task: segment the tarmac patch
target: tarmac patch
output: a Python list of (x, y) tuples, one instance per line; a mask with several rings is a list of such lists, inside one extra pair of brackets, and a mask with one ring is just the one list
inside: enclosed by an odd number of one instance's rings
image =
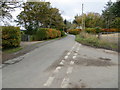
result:
[[(78, 57), (77, 59), (76, 57), (75, 64), (77, 65), (90, 66), (110, 66), (117, 65), (115, 63), (111, 62), (111, 59), (106, 58), (108, 59), (101, 58), (97, 59), (87, 58)], [(102, 60), (101, 61), (101, 59), (102, 59)]]

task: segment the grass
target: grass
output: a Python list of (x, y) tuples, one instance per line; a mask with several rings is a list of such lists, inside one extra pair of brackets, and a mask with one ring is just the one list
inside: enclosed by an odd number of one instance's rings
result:
[(77, 34), (75, 40), (80, 43), (86, 45), (98, 48), (102, 48), (112, 50), (118, 51), (118, 44), (110, 42), (108, 42), (104, 40), (99, 40), (96, 36), (96, 35), (89, 34), (84, 32), (81, 32), (78, 36)]
[(14, 53), (19, 51), (24, 48), (20, 47), (17, 47), (15, 48), (8, 48), (3, 50), (4, 53), (10, 53), (8, 54), (13, 53)]

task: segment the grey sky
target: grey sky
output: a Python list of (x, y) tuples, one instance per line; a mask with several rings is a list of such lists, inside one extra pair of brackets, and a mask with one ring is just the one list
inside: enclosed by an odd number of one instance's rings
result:
[[(82, 3), (84, 3), (84, 13), (93, 12), (100, 13), (101, 14), (103, 9), (104, 9), (105, 4), (110, 0), (47, 0), (49, 1), (53, 4), (51, 5), (58, 8), (61, 10), (63, 18), (71, 21), (72, 20), (73, 20), (75, 15), (83, 13), (82, 12)], [(110, 1), (114, 2), (117, 0), (112, 0)]]
[[(105, 4), (110, 0), (44, 0), (47, 1), (51, 2), (52, 6), (58, 8), (60, 11), (64, 19), (66, 19), (70, 21), (71, 21), (75, 18), (73, 17), (78, 14), (79, 15), (80, 15), (82, 11), (81, 6), (82, 8), (82, 3), (84, 3), (84, 13), (93, 12), (100, 13), (101, 14), (103, 9), (104, 9)], [(22, 11), (20, 9), (16, 9), (16, 11), (12, 12), (12, 15), (15, 20), (16, 18), (16, 16)], [(114, 2), (117, 0), (112, 0), (110, 1)]]

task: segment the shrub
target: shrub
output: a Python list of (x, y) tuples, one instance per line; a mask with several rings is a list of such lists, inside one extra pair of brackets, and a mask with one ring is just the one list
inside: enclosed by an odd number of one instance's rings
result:
[(34, 39), (39, 40), (44, 40), (48, 38), (47, 30), (49, 30), (45, 28), (41, 28), (37, 30), (36, 34), (36, 38)]
[(120, 32), (120, 30), (118, 29), (113, 28), (109, 29), (102, 29), (102, 32)]
[(66, 35), (64, 31), (61, 31), (61, 36), (65, 36)]
[(71, 34), (76, 35), (80, 33), (81, 29), (72, 29), (67, 31), (69, 32), (67, 33)]
[(36, 35), (34, 35), (31, 37), (35, 39), (32, 40), (40, 40), (53, 39), (59, 37), (61, 37), (61, 32), (58, 30), (46, 28), (39, 28), (37, 31)]
[(85, 32), (90, 33), (97, 34), (101, 32), (120, 32), (120, 30), (118, 29), (113, 28), (109, 29), (104, 28), (106, 29), (102, 29), (98, 27), (95, 28), (87, 28), (86, 27)]
[(21, 36), (20, 28), (19, 27), (9, 26), (2, 26), (2, 48), (6, 48), (10, 47), (8, 48), (16, 47), (20, 46)]

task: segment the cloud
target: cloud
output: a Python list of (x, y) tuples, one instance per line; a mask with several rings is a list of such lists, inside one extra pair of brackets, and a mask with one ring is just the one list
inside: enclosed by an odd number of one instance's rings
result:
[[(78, 14), (80, 15), (82, 12), (82, 3), (84, 3), (84, 13), (93, 12), (100, 13), (101, 14), (103, 9), (104, 9), (105, 4), (110, 0), (47, 0), (45, 1), (50, 1), (53, 7), (59, 8), (61, 11), (64, 11), (64, 13), (62, 13), (63, 18), (65, 19), (65, 18), (69, 20), (74, 19), (74, 16)], [(117, 0), (112, 0), (114, 2)]]

